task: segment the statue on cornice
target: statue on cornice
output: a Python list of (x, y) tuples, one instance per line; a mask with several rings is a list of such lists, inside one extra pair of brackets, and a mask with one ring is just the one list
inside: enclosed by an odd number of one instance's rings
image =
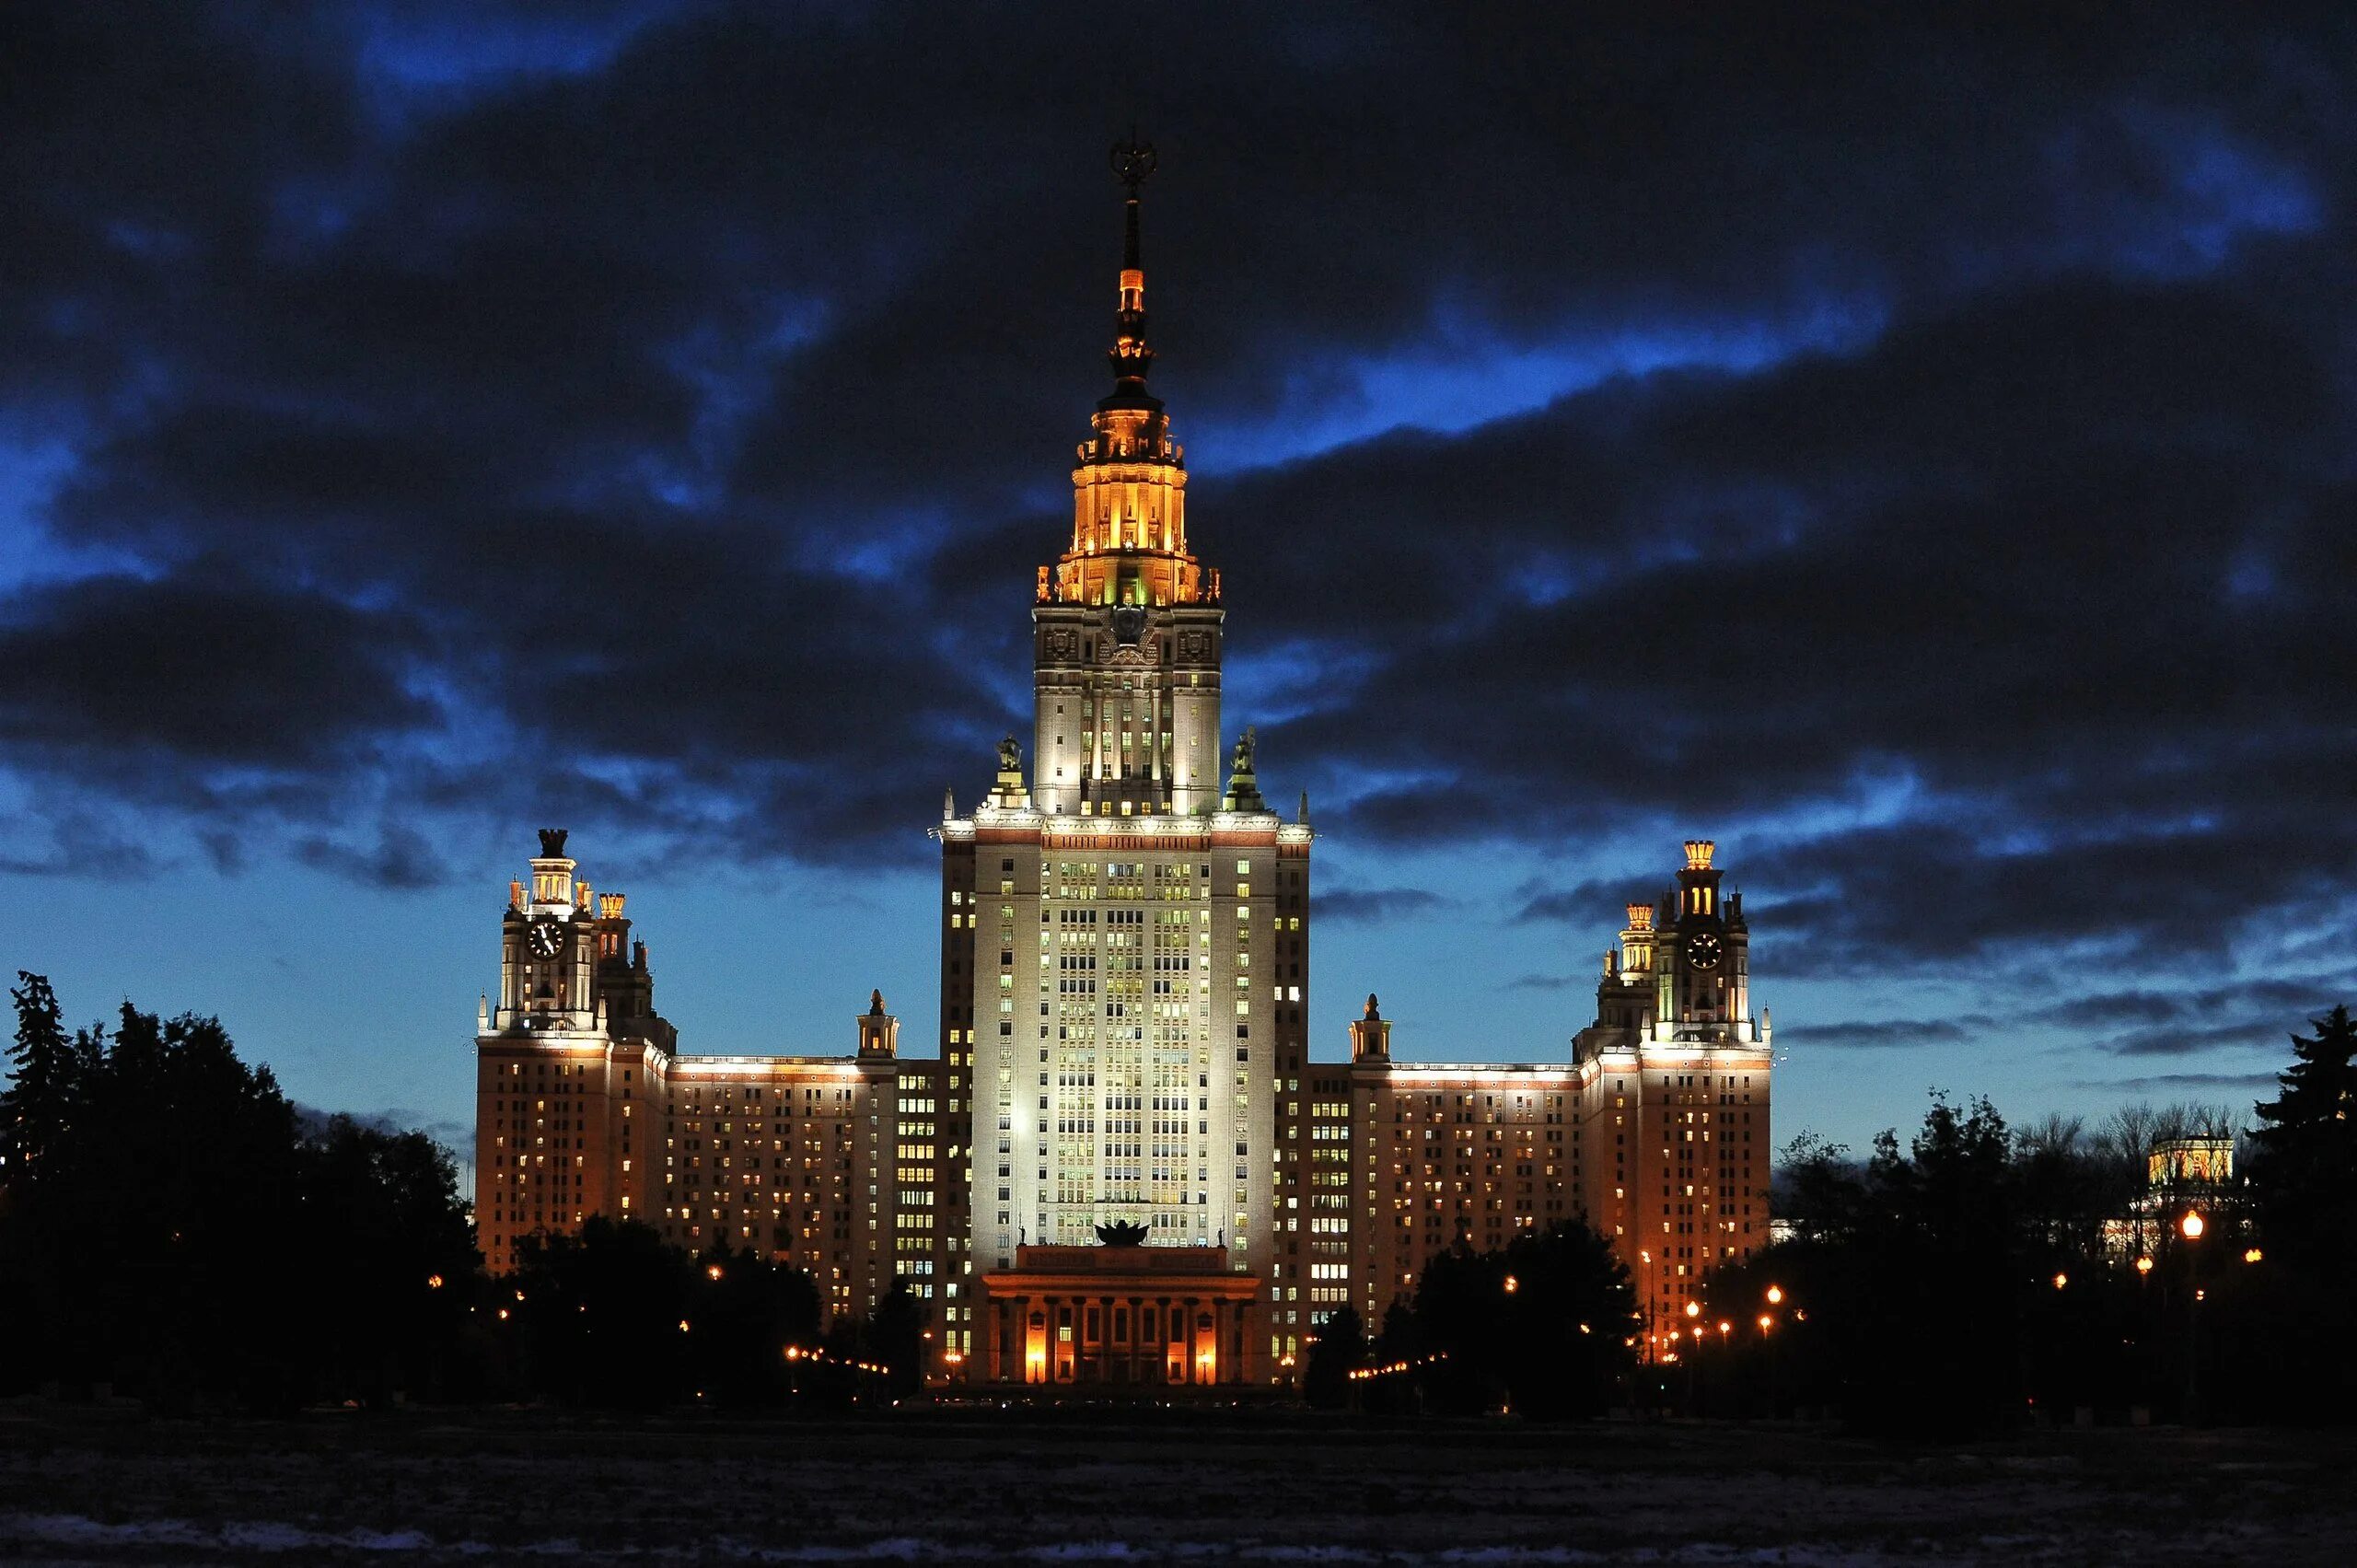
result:
[(1235, 745), (1231, 763), (1231, 772), (1248, 775), (1254, 773), (1254, 756), (1257, 744), (1256, 730), (1248, 726)]
[(1021, 748), (1013, 735), (1009, 734), (998, 743), (999, 770), (1003, 773), (1019, 772), (1022, 763)]

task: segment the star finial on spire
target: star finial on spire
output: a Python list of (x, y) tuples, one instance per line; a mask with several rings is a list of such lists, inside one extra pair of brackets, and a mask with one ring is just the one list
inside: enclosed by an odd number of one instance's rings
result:
[(1155, 355), (1145, 341), (1146, 323), (1142, 258), (1140, 191), (1158, 164), (1153, 145), (1139, 140), (1133, 125), (1130, 137), (1110, 149), (1110, 167), (1126, 189), (1123, 264), (1120, 275), (1116, 344), (1109, 356), (1117, 379), (1116, 398), (1144, 399), (1144, 383)]
[(1111, 150), (1111, 166), (1117, 176), (1129, 190), (1132, 201), (1135, 201), (1140, 187), (1156, 168), (1156, 156), (1153, 145), (1140, 141), (1133, 122), (1128, 140), (1115, 145)]

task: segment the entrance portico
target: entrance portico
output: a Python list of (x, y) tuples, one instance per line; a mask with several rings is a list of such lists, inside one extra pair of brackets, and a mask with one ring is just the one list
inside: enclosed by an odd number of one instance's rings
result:
[(981, 1276), (985, 1330), (978, 1338), (980, 1382), (1039, 1386), (1238, 1387), (1259, 1381), (1251, 1308), (1260, 1290), (1251, 1275), (1232, 1272), (1222, 1247), (1027, 1246), (1017, 1249), (1016, 1267)]

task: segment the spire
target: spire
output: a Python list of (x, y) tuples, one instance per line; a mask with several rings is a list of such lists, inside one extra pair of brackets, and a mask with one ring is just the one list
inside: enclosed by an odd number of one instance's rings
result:
[(1113, 170), (1126, 188), (1124, 255), (1120, 278), (1116, 342), (1108, 357), (1116, 378), (1116, 389), (1104, 406), (1160, 406), (1146, 392), (1144, 383), (1155, 355), (1145, 338), (1147, 321), (1141, 242), (1141, 188), (1157, 166), (1153, 145), (1138, 141), (1133, 128), (1130, 139), (1112, 147), (1110, 158)]
[[(1155, 351), (1148, 345), (1141, 238), (1141, 190), (1156, 165), (1155, 150), (1133, 135), (1111, 149), (1110, 166), (1126, 191), (1124, 254), (1119, 282), (1116, 337), (1108, 357), (1116, 385), (1094, 406), (1089, 435), (1075, 449), (1074, 524), (1070, 545), (1054, 565), (1039, 574), (1034, 597), (1039, 605), (1114, 605), (1139, 608), (1216, 603), (1216, 585), (1189, 551), (1186, 535), (1184, 449), (1172, 436), (1163, 402), (1146, 389)], [(1042, 788), (1053, 797), (1052, 774), (1043, 774)]]

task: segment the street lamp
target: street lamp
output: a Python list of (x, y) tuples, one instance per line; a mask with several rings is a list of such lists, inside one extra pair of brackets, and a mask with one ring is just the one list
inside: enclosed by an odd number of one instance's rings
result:
[(1771, 1283), (1768, 1288), (1766, 1294), (1766, 1300), (1771, 1307), (1781, 1305), (1785, 1296), (1780, 1285)]
[(2065, 1289), (2068, 1283), (2068, 1277), (2066, 1272), (2058, 1272), (2052, 1278), (2052, 1287), (2058, 1291)]
[(2206, 1225), (2199, 1211), (2189, 1210), (2182, 1217), (2179, 1223), (2179, 1230), (2188, 1240), (2198, 1240), (2204, 1233)]
[(2136, 1270), (2141, 1276), (2149, 1276), (2154, 1265), (2152, 1256), (2146, 1255), (2138, 1257), (2135, 1263)]

